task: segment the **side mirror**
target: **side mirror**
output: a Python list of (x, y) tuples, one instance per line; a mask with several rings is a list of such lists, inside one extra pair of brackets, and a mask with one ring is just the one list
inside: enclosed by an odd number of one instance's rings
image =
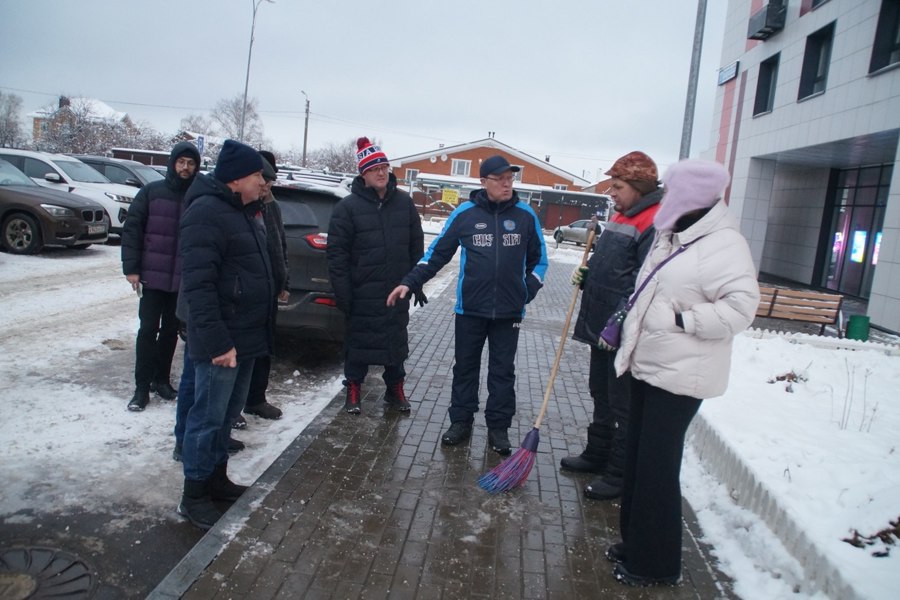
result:
[(44, 180), (54, 183), (63, 183), (62, 177), (58, 174), (54, 172), (49, 172), (44, 175)]
[(142, 185), (137, 179), (131, 178), (126, 178), (124, 182), (125, 185), (127, 185), (139, 188), (143, 186)]

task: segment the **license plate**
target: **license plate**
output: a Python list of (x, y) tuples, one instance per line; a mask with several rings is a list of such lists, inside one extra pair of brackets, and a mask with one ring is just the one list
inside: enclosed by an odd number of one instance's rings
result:
[(88, 234), (90, 235), (104, 233), (106, 232), (106, 224), (95, 224), (93, 225), (88, 225)]

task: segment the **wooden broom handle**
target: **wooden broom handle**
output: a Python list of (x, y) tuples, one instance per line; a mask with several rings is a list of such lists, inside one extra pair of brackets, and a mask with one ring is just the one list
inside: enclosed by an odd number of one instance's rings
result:
[[(561, 337), (555, 358), (546, 388), (542, 405), (534, 425), (534, 429), (539, 429), (546, 412), (552, 390), (566, 340), (571, 320), (580, 290), (580, 286), (574, 286), (573, 296), (569, 306)], [(589, 233), (582, 259), (580, 266), (586, 266), (595, 235), (596, 226), (594, 226)]]

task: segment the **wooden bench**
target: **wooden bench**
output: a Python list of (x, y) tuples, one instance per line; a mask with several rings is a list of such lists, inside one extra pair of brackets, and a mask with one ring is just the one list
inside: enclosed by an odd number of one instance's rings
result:
[(823, 334), (826, 326), (837, 323), (841, 315), (841, 306), (843, 298), (840, 294), (835, 294), (806, 290), (795, 290), (766, 286), (760, 286), (760, 301), (756, 314), (759, 317), (798, 321), (820, 324), (819, 335)]

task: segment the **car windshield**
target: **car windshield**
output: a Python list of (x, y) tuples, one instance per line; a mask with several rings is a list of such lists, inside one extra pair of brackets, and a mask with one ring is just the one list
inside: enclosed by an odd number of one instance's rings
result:
[(141, 176), (147, 183), (164, 179), (165, 177), (158, 171), (150, 167), (144, 166), (133, 166), (133, 170)]
[(14, 185), (19, 186), (38, 186), (31, 179), (11, 164), (4, 160), (0, 160), (0, 186), (10, 186)]
[(73, 180), (84, 183), (110, 183), (110, 180), (95, 169), (86, 164), (79, 161), (71, 160), (54, 160), (54, 163), (69, 177)]

